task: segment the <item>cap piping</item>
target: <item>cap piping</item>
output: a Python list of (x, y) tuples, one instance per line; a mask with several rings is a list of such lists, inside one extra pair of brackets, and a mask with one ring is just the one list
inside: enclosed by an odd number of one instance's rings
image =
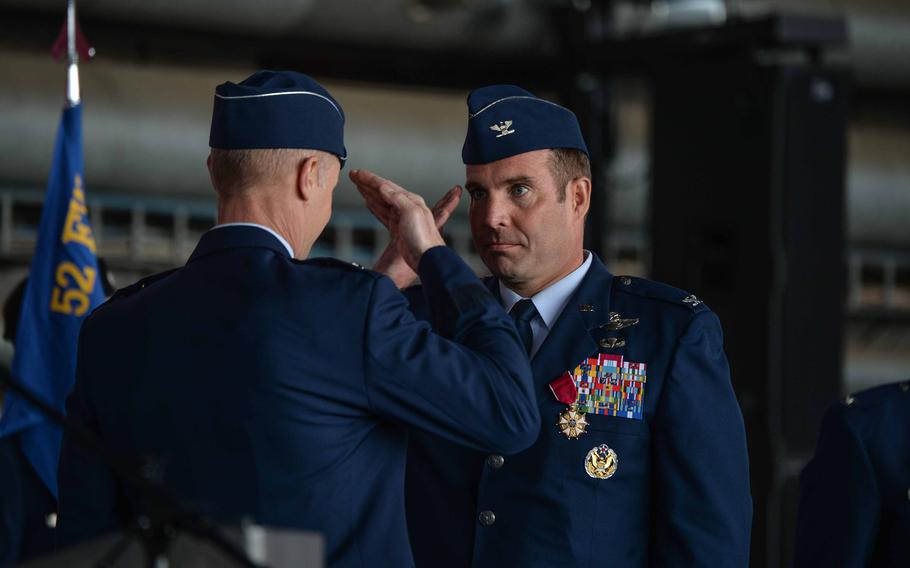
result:
[(256, 98), (287, 95), (307, 95), (319, 97), (329, 103), (336, 111), (339, 115), (343, 116), (337, 105), (329, 98), (321, 94), (309, 91), (286, 91), (284, 92), (277, 92), (248, 95), (226, 96), (215, 93), (215, 97), (227, 100)]
[(569, 110), (564, 107), (556, 103), (533, 96), (519, 95), (515, 95), (498, 99), (488, 104), (476, 112), (474, 113), (469, 113), (469, 119), (472, 119), (479, 115), (491, 107), (501, 102), (514, 99), (528, 99), (545, 103), (555, 106), (564, 110)]

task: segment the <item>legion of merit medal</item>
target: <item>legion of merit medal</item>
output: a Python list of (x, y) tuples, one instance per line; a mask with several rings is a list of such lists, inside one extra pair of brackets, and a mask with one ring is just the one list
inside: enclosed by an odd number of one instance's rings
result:
[(557, 400), (569, 406), (559, 416), (557, 423), (560, 432), (570, 439), (576, 439), (586, 432), (587, 422), (584, 412), (579, 412), (577, 405), (578, 391), (571, 374), (567, 372), (549, 384), (551, 390)]
[(608, 479), (614, 475), (618, 468), (618, 457), (615, 451), (605, 444), (602, 444), (589, 451), (585, 459), (585, 469), (587, 474), (591, 477), (597, 479)]
[(577, 406), (573, 404), (560, 414), (557, 424), (563, 434), (570, 439), (576, 439), (581, 435), (586, 433), (587, 422), (584, 414), (577, 411)]

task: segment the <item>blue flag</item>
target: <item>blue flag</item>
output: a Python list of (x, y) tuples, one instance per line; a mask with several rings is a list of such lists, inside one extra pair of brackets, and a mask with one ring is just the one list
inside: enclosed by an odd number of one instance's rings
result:
[[(96, 256), (96, 246), (88, 216), (82, 176), (83, 167), (81, 105), (77, 104), (64, 109), (56, 141), (54, 157), (41, 216), (38, 237), (22, 305), (12, 366), (12, 375), (38, 396), (61, 411), (74, 383), (78, 335), (83, 319), (104, 300)], [(22, 451), (53, 495), (57, 496), (57, 465), (63, 432), (22, 399), (8, 392), (0, 424), (0, 437), (17, 434)]]

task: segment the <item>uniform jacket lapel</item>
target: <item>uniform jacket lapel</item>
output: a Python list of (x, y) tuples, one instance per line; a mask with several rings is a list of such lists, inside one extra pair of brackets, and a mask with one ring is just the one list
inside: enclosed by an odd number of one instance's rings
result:
[[(577, 289), (573, 294), (542, 345), (531, 361), (539, 401), (543, 401), (553, 396), (549, 389), (549, 383), (566, 371), (571, 371), (582, 360), (598, 352), (599, 342), (604, 333), (599, 327), (609, 322), (610, 302), (613, 276), (595, 254), (590, 268)], [(498, 280), (490, 278), (486, 282), (492, 293), (499, 299)]]

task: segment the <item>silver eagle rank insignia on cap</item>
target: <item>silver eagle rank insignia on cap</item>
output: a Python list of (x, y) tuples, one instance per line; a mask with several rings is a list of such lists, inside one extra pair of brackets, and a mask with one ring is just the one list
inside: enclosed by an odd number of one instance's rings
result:
[(490, 126), (490, 129), (496, 132), (499, 132), (495, 138), (500, 138), (514, 133), (516, 131), (510, 128), (513, 122), (512, 120), (507, 120)]

